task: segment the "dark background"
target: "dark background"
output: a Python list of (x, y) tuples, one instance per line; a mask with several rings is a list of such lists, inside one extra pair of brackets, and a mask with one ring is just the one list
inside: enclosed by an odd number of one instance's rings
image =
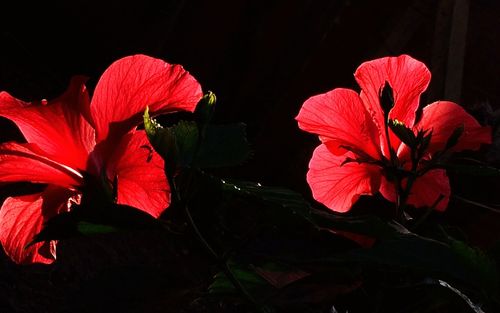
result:
[[(21, 99), (28, 100), (55, 97), (63, 91), (72, 75), (81, 74), (90, 77), (88, 86), (91, 91), (105, 68), (120, 57), (138, 53), (146, 54), (183, 65), (201, 84), (205, 91), (212, 90), (217, 96), (216, 123), (245, 122), (248, 126), (248, 136), (254, 151), (253, 158), (238, 168), (221, 171), (221, 175), (291, 188), (310, 198), (310, 192), (305, 181), (308, 160), (318, 141), (315, 136), (299, 131), (294, 119), (303, 102), (310, 96), (339, 87), (358, 89), (353, 77), (356, 67), (364, 61), (379, 57), (407, 53), (427, 64), (433, 75), (430, 87), (421, 102), (428, 103), (440, 99), (458, 101), (484, 123), (496, 125), (499, 115), (486, 114), (488, 108), (500, 109), (500, 46), (497, 34), (500, 29), (500, 1), (476, 0), (464, 6), (459, 5), (466, 1), (440, 0), (403, 1), (399, 0), (368, 1), (358, 0), (285, 0), (265, 1), (243, 0), (219, 1), (146, 1), (131, 3), (116, 1), (89, 1), (75, 0), (61, 3), (47, 2), (19, 3), (14, 7), (2, 4), (0, 15), (0, 88)], [(0, 271), (0, 299), (5, 298), (0, 311), (51, 312), (51, 302), (67, 303), (67, 296), (63, 290), (72, 284), (63, 282), (55, 286), (42, 283), (50, 270), (33, 267), (15, 267), (3, 256), (3, 267)], [(500, 220), (498, 214), (452, 199), (447, 217), (461, 227), (473, 244), (486, 248), (499, 239), (498, 227)], [(498, 180), (492, 178), (456, 177), (451, 174), (453, 193), (487, 204), (500, 203)], [(9, 121), (1, 119), (0, 141), (19, 139), (19, 134)], [(498, 166), (500, 159), (497, 146), (482, 150), (478, 156)], [(81, 274), (83, 265), (73, 265), (73, 273)]]

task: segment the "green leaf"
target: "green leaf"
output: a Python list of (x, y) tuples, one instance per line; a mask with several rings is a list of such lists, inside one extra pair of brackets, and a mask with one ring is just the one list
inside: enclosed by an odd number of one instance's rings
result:
[[(310, 274), (290, 265), (280, 262), (267, 261), (260, 264), (236, 264), (231, 261), (231, 271), (235, 278), (249, 291), (254, 294), (258, 294), (262, 295), (271, 292), (276, 289), (281, 289), (292, 283), (309, 276)], [(209, 293), (235, 293), (236, 291), (233, 285), (223, 272), (219, 272), (214, 277), (214, 281), (209, 288)]]
[(500, 176), (500, 169), (486, 165), (474, 164), (465, 164), (443, 163), (437, 163), (434, 167), (443, 169), (460, 174), (465, 175), (488, 177), (495, 177)]
[(317, 230), (327, 230), (340, 236), (348, 239), (362, 245), (371, 241), (375, 238), (384, 238), (394, 236), (394, 231), (409, 232), (405, 228), (394, 222), (385, 222), (379, 218), (374, 216), (353, 217), (316, 210), (311, 205), (301, 194), (288, 189), (279, 187), (263, 186), (257, 183), (238, 181), (222, 181), (221, 189), (225, 192), (265, 203), (273, 207), (265, 211), (269, 221), (279, 221), (281, 226), (289, 223), (296, 227), (305, 223)]
[(450, 246), (455, 253), (461, 257), (466, 266), (471, 267), (469, 268), (474, 269), (475, 275), (478, 275), (485, 284), (484, 287), (489, 290), (494, 291), (498, 291), (499, 286), (498, 285), (499, 282), (498, 279), (499, 278), (497, 269), (494, 261), (478, 248), (474, 248), (468, 245), (464, 242), (448, 237)]
[(198, 128), (195, 122), (187, 121), (179, 121), (178, 123), (168, 129), (173, 135), (175, 139), (177, 155), (177, 167), (187, 167), (191, 166), (194, 160), (196, 152), (197, 146), (199, 143), (199, 135)]
[(310, 203), (304, 199), (303, 195), (288, 189), (280, 187), (264, 186), (258, 183), (241, 181), (228, 181), (220, 180), (223, 192), (233, 193), (240, 196), (253, 198), (254, 199), (272, 204), (288, 211), (292, 214), (302, 217), (311, 223), (313, 222)]
[(474, 304), (470, 298), (459, 290), (451, 285), (445, 281), (441, 280), (433, 280), (429, 279), (428, 282), (430, 284), (438, 284), (438, 285), (448, 289), (449, 290), (450, 290), (464, 300), (464, 301), (469, 307), (471, 309), (476, 313), (485, 313), (485, 311), (483, 311), (479, 305)]
[(416, 149), (418, 144), (417, 139), (412, 129), (408, 128), (405, 124), (397, 120), (389, 120), (388, 124), (390, 128), (397, 137), (404, 143), (409, 147), (412, 149)]
[(410, 231), (400, 224), (394, 221), (385, 221), (378, 217), (373, 215), (349, 216), (339, 214), (332, 212), (327, 212), (316, 210), (312, 210), (312, 218), (316, 224), (323, 228), (346, 231), (378, 239), (391, 239), (410, 234)]
[(195, 122), (185, 121), (180, 121), (176, 124), (170, 127), (164, 128), (149, 116), (149, 110), (147, 107), (144, 113), (144, 126), (150, 142), (155, 150), (165, 161), (167, 173), (175, 173), (177, 168), (191, 166), (194, 158), (199, 140), (198, 128)]
[(246, 138), (246, 125), (242, 123), (236, 123), (238, 124), (216, 125), (208, 125), (204, 138), (201, 143), (200, 150), (196, 160), (196, 166), (200, 168), (205, 168), (226, 167), (239, 165), (250, 157), (251, 151), (249, 144)]
[[(242, 123), (223, 125), (201, 125), (203, 133), (200, 135), (199, 126), (196, 122), (188, 121), (181, 121), (170, 127), (164, 128), (149, 116), (147, 108), (144, 114), (144, 123), (146, 132), (151, 143), (154, 149), (162, 156), (166, 163), (167, 173), (175, 172), (175, 169), (194, 166), (200, 168), (207, 168), (226, 167), (239, 165), (250, 157), (251, 151), (249, 144), (246, 138), (246, 125)], [(207, 102), (211, 103), (210, 96)]]
[(147, 106), (143, 117), (145, 130), (149, 140), (155, 151), (164, 159), (167, 173), (174, 173), (176, 170), (179, 162), (178, 159), (179, 159), (176, 142), (175, 133), (168, 129), (162, 127), (162, 126), (149, 116), (149, 109)]
[[(259, 292), (269, 292), (270, 284), (247, 265), (237, 264), (230, 262), (231, 271), (234, 277), (242, 284), (244, 288), (252, 294)], [(214, 294), (234, 294), (238, 293), (235, 287), (223, 272), (218, 272), (214, 277), (214, 281), (208, 288), (209, 293)]]
[(439, 278), (456, 280), (469, 286), (477, 291), (481, 290), (489, 294), (495, 294), (498, 289), (498, 274), (492, 262), (479, 250), (470, 247), (466, 244), (450, 237), (444, 242), (418, 235), (411, 232), (403, 226), (393, 221), (386, 221), (374, 216), (353, 217), (341, 216), (327, 212), (313, 211), (315, 223), (321, 227), (347, 231), (372, 237), (377, 240), (371, 248), (355, 249), (345, 254), (346, 261), (353, 261), (372, 266), (385, 266), (392, 269), (411, 269), (415, 271), (435, 275)]
[(491, 295), (495, 292), (497, 281), (496, 274), (487, 269), (480, 267), (484, 262), (471, 261), (471, 256), (461, 254), (454, 247), (439, 241), (423, 237), (411, 233), (406, 235), (402, 235), (392, 239), (380, 240), (371, 248), (354, 250), (347, 254), (348, 259), (367, 264), (381, 266), (385, 266), (392, 269), (408, 269), (445, 279), (452, 279), (468, 286), (472, 289), (479, 293), (484, 292)]
[[(223, 192), (255, 201), (261, 201), (270, 205), (265, 209), (282, 213), (286, 211), (309, 221), (319, 229), (341, 230), (374, 238), (376, 243), (370, 248), (357, 248), (330, 253), (299, 256), (288, 253), (287, 249), (278, 251), (273, 256), (282, 261), (286, 260), (303, 265), (321, 264), (317, 272), (312, 273), (312, 278), (325, 276), (324, 272), (343, 264), (360, 266), (366, 270), (375, 269), (380, 272), (386, 270), (392, 273), (412, 273), (446, 281), (457, 286), (465, 286), (464, 293), (479, 297), (493, 294), (497, 284), (496, 273), (488, 260), (484, 260), (482, 254), (463, 243), (448, 241), (444, 242), (418, 235), (396, 222), (384, 220), (376, 216), (348, 216), (326, 211), (315, 210), (300, 194), (284, 188), (262, 186), (256, 183), (236, 181), (220, 181)], [(278, 270), (269, 267), (269, 275), (265, 273), (268, 268), (255, 265), (239, 269), (243, 271), (241, 278), (255, 288), (252, 294), (263, 292), (269, 288), (281, 288), (277, 278), (281, 277)], [(310, 281), (309, 277), (286, 289), (294, 290)], [(294, 278), (293, 271), (286, 270), (283, 277)], [(337, 278), (333, 277), (325, 283), (336, 284)], [(258, 274), (271, 286), (265, 285), (263, 281), (258, 279), (254, 274)], [(215, 287), (221, 287), (222, 282), (220, 278)], [(224, 285), (227, 291), (229, 282)]]
[[(300, 257), (300, 264), (306, 264), (316, 261), (338, 267), (339, 262), (346, 264), (356, 264), (368, 268), (386, 269), (392, 271), (409, 271), (464, 285), (478, 293), (492, 294), (494, 288), (497, 284), (496, 274), (479, 258), (480, 254), (467, 255), (467, 249), (457, 249), (457, 243), (439, 241), (413, 233), (399, 223), (391, 220), (387, 221), (373, 215), (361, 216), (349, 216), (337, 214), (332, 212), (316, 210), (299, 194), (284, 188), (262, 186), (255, 183), (235, 181), (222, 181), (221, 186), (224, 192), (270, 204), (269, 210), (280, 212), (285, 220), (284, 210), (290, 213), (308, 221), (318, 229), (328, 229), (334, 231), (343, 231), (366, 236), (374, 239), (375, 243), (369, 248), (356, 248), (323, 257), (319, 260), (317, 255), (309, 259)], [(289, 255), (285, 252), (283, 260), (287, 260)]]
[(110, 225), (98, 224), (83, 221), (79, 221), (76, 226), (78, 232), (84, 235), (91, 235), (104, 234), (116, 232), (119, 230), (115, 227)]

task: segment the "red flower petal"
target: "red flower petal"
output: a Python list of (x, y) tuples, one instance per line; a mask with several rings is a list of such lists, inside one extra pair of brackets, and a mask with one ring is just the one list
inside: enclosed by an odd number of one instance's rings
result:
[[(425, 64), (412, 58), (407, 55), (402, 55), (398, 57), (386, 57), (366, 62), (360, 65), (355, 73), (355, 78), (362, 89), (360, 96), (366, 108), (371, 115), (379, 130), (381, 146), (385, 156), (389, 155), (386, 142), (384, 113), (380, 104), (379, 94), (386, 81), (389, 83), (393, 90), (395, 105), (389, 113), (389, 119), (395, 119), (403, 123), (410, 128), (414, 125), (416, 112), (419, 106), (419, 99), (421, 94), (427, 87), (429, 83), (431, 75)], [(400, 141), (391, 131), (391, 143), (397, 151)]]
[(380, 159), (380, 154), (378, 146), (378, 134), (371, 118), (366, 111), (357, 93), (352, 90), (339, 88), (326, 93), (311, 97), (304, 103), (296, 119), (301, 129), (320, 135), (323, 142), (329, 142), (329, 146), (335, 154), (342, 154), (347, 151), (338, 147), (344, 146), (353, 147), (357, 150), (362, 151), (376, 159)]
[(379, 92), (387, 80), (393, 89), (395, 104), (389, 115), (390, 119), (396, 119), (402, 122), (409, 127), (413, 126), (415, 119), (415, 115), (419, 105), (419, 98), (422, 93), (427, 87), (430, 81), (431, 75), (425, 64), (407, 55), (402, 55), (398, 57), (387, 57), (378, 59), (361, 64), (355, 72), (355, 78), (362, 89), (361, 96), (367, 108), (374, 116), (379, 125), (384, 125), (383, 114), (379, 99)]
[(452, 151), (459, 151), (468, 149), (473, 150), (478, 150), (481, 144), (488, 144), (492, 142), (492, 132), (490, 127), (483, 127), (459, 105), (452, 102), (444, 101), (437, 101), (425, 107), (423, 110), (422, 118), (416, 126), (417, 129), (432, 130), (431, 142), (429, 148), (429, 152), (434, 152), (439, 150), (443, 150), (448, 139), (457, 127), (464, 126), (464, 131), (460, 137), (457, 144), (452, 149)]
[(26, 248), (36, 234), (40, 232), (45, 221), (61, 212), (67, 211), (69, 198), (72, 196), (72, 192), (62, 188), (49, 185), (43, 193), (7, 198), (0, 209), (0, 241), (6, 253), (14, 262), (23, 264), (36, 263), (43, 263), (47, 264), (52, 263), (55, 259), (55, 241), (38, 243)]
[[(186, 71), (179, 65), (171, 65), (161, 60), (142, 55), (135, 55), (120, 59), (112, 64), (104, 73), (97, 84), (92, 100), (90, 108), (97, 134), (97, 143), (109, 137), (117, 138), (132, 129), (142, 121), (142, 115), (147, 105), (152, 115), (181, 110), (193, 111), (197, 103), (202, 98), (202, 92), (199, 83)], [(109, 132), (115, 133), (110, 137)]]
[(28, 142), (35, 144), (54, 160), (77, 169), (85, 169), (88, 155), (95, 145), (94, 130), (82, 115), (82, 111), (89, 107), (89, 99), (87, 91), (84, 85), (85, 77), (74, 77), (67, 90), (62, 96), (50, 101), (28, 103), (17, 99), (5, 92), (0, 93), (0, 114), (16, 123)]
[(111, 180), (117, 179), (118, 203), (128, 205), (139, 209), (146, 212), (155, 217), (158, 217), (170, 203), (170, 191), (164, 171), (164, 161), (151, 147), (144, 131), (138, 131), (125, 135), (109, 161), (107, 171), (108, 178)]
[(380, 183), (381, 169), (376, 166), (363, 163), (360, 164), (352, 162), (341, 165), (348, 156), (353, 157), (352, 153), (347, 153), (343, 156), (337, 156), (331, 153), (324, 143), (315, 149), (309, 165), (309, 170), (307, 174), (307, 179), (315, 199), (334, 211), (341, 212), (347, 212), (361, 195), (372, 194), (377, 191)]
[(5, 182), (15, 182), (24, 181), (38, 183), (45, 183), (58, 185), (64, 187), (79, 186), (83, 182), (81, 174), (73, 169), (67, 166), (57, 162), (49, 158), (33, 144), (21, 144), (13, 142), (9, 142), (0, 145), (0, 181)]
[[(438, 169), (436, 170), (431, 170), (424, 175), (417, 178), (413, 184), (407, 203), (416, 207), (430, 207), (436, 204), (436, 201), (443, 195), (443, 199), (438, 202), (435, 209), (440, 211), (444, 211), (448, 204), (451, 192), (448, 178), (446, 174), (445, 170)], [(396, 202), (396, 195), (394, 183), (388, 181), (384, 176), (381, 182), (380, 191), (384, 198), (392, 202)]]
[(388, 181), (386, 177), (382, 175), (379, 191), (382, 196), (389, 201), (392, 202), (396, 203), (397, 196), (395, 187), (394, 182), (390, 181)]
[(445, 197), (436, 205), (435, 209), (439, 211), (444, 211), (448, 205), (449, 199), (451, 193), (449, 181), (445, 170), (438, 169), (436, 170), (431, 170), (421, 177), (418, 178), (413, 185), (412, 190), (408, 199), (408, 204), (414, 205), (416, 207), (432, 207), (441, 196)]

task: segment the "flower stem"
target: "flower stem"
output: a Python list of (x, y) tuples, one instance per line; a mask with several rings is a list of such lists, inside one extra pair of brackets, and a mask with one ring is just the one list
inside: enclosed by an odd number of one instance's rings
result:
[[(174, 177), (170, 175), (167, 175), (168, 181), (171, 187), (171, 193), (173, 197), (173, 202), (183, 208), (189, 224), (193, 230), (197, 238), (202, 244), (210, 255), (216, 260), (218, 266), (233, 286), (246, 300), (250, 304), (256, 308), (260, 312), (265, 313), (268, 311), (265, 306), (260, 305), (253, 297), (244, 286), (236, 277), (233, 273), (225, 257), (220, 256), (212, 247), (205, 238), (194, 220), (189, 208), (188, 199), (185, 199), (181, 194), (177, 185)], [(187, 178), (184, 185), (185, 194), (189, 195), (196, 168), (195, 165), (200, 149), (201, 144), (205, 136), (205, 127), (200, 127), (200, 131), (197, 144), (193, 156), (193, 160), (190, 168), (188, 169)]]
[(190, 212), (189, 207), (185, 202), (183, 206), (187, 218), (190, 225), (197, 237), (204, 246), (209, 253), (216, 259), (220, 258), (219, 257), (218, 255), (204, 237), (194, 221), (194, 220)]
[[(402, 183), (402, 178), (400, 174), (396, 172), (396, 176), (395, 183), (397, 197), (396, 200), (396, 218), (400, 223), (404, 224), (406, 223), (405, 214), (404, 210), (406, 206), (406, 202), (409, 195), (409, 190), (413, 182), (413, 180), (408, 179), (407, 183), (406, 188), (403, 188)], [(389, 120), (387, 119), (385, 127), (385, 132), (388, 148), (390, 155), (390, 161), (391, 165), (395, 168), (399, 168), (399, 162), (396, 153), (392, 147), (390, 137), (389, 127), (388, 126)]]
[[(187, 202), (182, 200), (179, 190), (176, 185), (175, 181), (172, 180), (170, 184), (174, 198), (175, 203), (181, 204), (183, 208), (189, 223), (195, 234), (198, 239), (213, 258), (214, 258), (224, 274), (228, 279), (236, 290), (238, 290), (250, 304), (254, 306), (261, 312), (266, 312), (265, 308), (260, 305), (246, 289), (243, 285), (235, 276), (226, 260), (218, 255), (205, 238), (197, 226), (193, 218), (188, 205)], [(191, 185), (192, 176), (192, 172), (190, 172), (186, 188)]]
[[(176, 183), (173, 177), (167, 176), (168, 178), (172, 196), (173, 196), (173, 202), (174, 204), (182, 206), (183, 208), (189, 223), (191, 227), (194, 231), (197, 237), (202, 243), (207, 250), (213, 257), (217, 259), (219, 257), (215, 251), (209, 244), (205, 239), (194, 221), (189, 209), (188, 204), (182, 198)], [(188, 183), (190, 185), (189, 180)], [(191, 176), (190, 179), (191, 181)]]
[(408, 198), (412, 187), (416, 177), (413, 175), (407, 178), (407, 182), (405, 187), (403, 188), (402, 184), (402, 180), (399, 176), (396, 180), (396, 193), (397, 191), (396, 208), (397, 220), (404, 225), (407, 221), (405, 214), (405, 210)]

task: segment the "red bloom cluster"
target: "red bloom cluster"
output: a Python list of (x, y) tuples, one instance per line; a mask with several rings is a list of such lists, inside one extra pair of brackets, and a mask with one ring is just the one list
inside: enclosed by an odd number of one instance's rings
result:
[[(366, 62), (360, 65), (354, 75), (362, 90), (359, 94), (353, 90), (338, 88), (326, 93), (311, 97), (305, 102), (296, 118), (301, 129), (318, 135), (322, 143), (315, 150), (309, 165), (307, 179), (315, 199), (337, 212), (347, 212), (361, 195), (372, 195), (378, 191), (389, 201), (396, 202), (397, 195), (394, 181), (390, 176), (385, 164), (390, 160), (402, 169), (408, 169), (411, 159), (411, 150), (393, 132), (387, 124), (389, 120), (404, 124), (416, 134), (422, 130), (431, 135), (424, 159), (430, 161), (438, 151), (444, 151), (447, 141), (457, 128), (463, 127), (463, 132), (450, 151), (459, 151), (467, 149), (478, 149), (482, 143), (491, 143), (491, 128), (483, 127), (459, 105), (446, 101), (438, 101), (424, 107), (418, 120), (419, 98), (428, 86), (431, 74), (425, 65), (407, 55), (396, 57), (387, 57)], [(450, 185), (444, 169), (430, 169), (414, 181), (406, 203), (419, 207), (436, 205), (434, 209), (443, 210), (447, 207), (450, 194)], [(385, 112), (381, 105), (381, 92), (387, 82), (393, 90), (393, 105), (389, 112)]]
[(48, 219), (71, 208), (71, 203), (79, 203), (84, 173), (98, 177), (104, 177), (111, 182), (117, 182), (117, 203), (133, 206), (157, 218), (170, 202), (169, 188), (164, 172), (163, 159), (151, 148), (144, 130), (135, 130), (141, 122), (146, 105), (154, 115), (183, 110), (192, 112), (203, 94), (197, 81), (179, 65), (171, 65), (161, 60), (142, 55), (135, 55), (120, 59), (111, 65), (100, 78), (91, 101), (84, 83), (86, 79), (82, 77), (73, 78), (66, 92), (54, 100), (34, 102), (23, 102), (4, 92), (0, 92), (0, 115), (9, 119), (17, 125), (28, 143), (8, 142), (0, 145), (0, 182), (17, 182), (24, 181), (46, 184), (45, 189), (40, 193), (6, 198), (0, 210), (0, 240), (6, 253), (17, 263), (51, 263), (55, 258), (56, 241), (40, 243), (25, 248)]

